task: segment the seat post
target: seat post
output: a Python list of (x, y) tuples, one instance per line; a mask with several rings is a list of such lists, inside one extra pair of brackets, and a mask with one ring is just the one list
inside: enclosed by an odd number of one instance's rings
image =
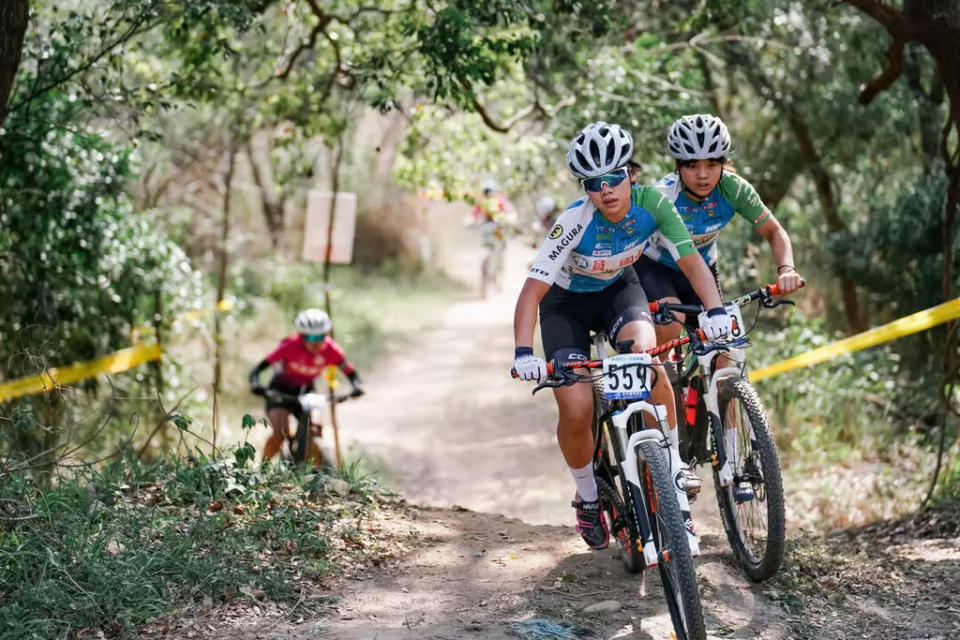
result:
[(594, 348), (597, 354), (597, 359), (602, 359), (607, 357), (609, 343), (607, 335), (604, 331), (598, 331), (593, 333), (593, 342)]

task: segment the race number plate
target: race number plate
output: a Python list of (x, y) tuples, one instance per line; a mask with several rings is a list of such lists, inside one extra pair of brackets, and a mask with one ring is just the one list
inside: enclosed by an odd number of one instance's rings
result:
[(653, 379), (649, 366), (652, 360), (649, 354), (622, 354), (603, 359), (604, 398), (615, 400), (645, 399), (649, 397), (650, 393), (649, 385)]
[[(731, 340), (739, 338), (744, 335), (745, 329), (740, 308), (736, 303), (726, 303), (724, 306), (732, 320), (733, 324), (732, 332), (728, 339)], [(701, 328), (703, 326), (706, 319), (707, 312), (705, 311), (698, 315)]]

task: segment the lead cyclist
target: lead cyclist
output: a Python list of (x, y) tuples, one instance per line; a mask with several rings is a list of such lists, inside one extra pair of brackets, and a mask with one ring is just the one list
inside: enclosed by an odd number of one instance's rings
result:
[[(675, 171), (659, 181), (656, 186), (676, 207), (699, 252), (709, 267), (714, 279), (718, 281), (716, 240), (720, 232), (737, 216), (746, 219), (768, 242), (777, 265), (777, 284), (782, 295), (790, 293), (801, 287), (802, 278), (795, 267), (790, 237), (750, 183), (724, 166), (731, 149), (731, 140), (727, 127), (720, 118), (707, 114), (683, 115), (672, 124), (667, 137), (668, 152), (675, 159)], [(670, 252), (654, 242), (646, 250), (643, 257), (633, 265), (647, 294), (654, 300), (705, 306)], [(682, 326), (678, 321), (669, 325), (656, 327), (658, 344), (680, 336)], [(735, 426), (731, 422), (731, 428), (725, 432), (726, 451), (736, 453)], [(735, 497), (740, 501), (752, 499), (752, 487), (735, 487)], [(721, 483), (733, 481), (728, 461), (720, 473)], [(697, 326), (696, 316), (686, 320), (689, 326)]]
[[(632, 340), (635, 352), (655, 346), (656, 337), (644, 291), (632, 267), (655, 232), (661, 236), (661, 247), (669, 251), (700, 297), (707, 302), (711, 310), (704, 330), (711, 341), (729, 335), (731, 324), (715, 282), (672, 203), (653, 187), (633, 185), (630, 179), (633, 144), (632, 134), (617, 125), (598, 122), (586, 126), (570, 143), (566, 158), (569, 171), (579, 180), (586, 195), (573, 203), (561, 214), (543, 242), (517, 300), (514, 322), (515, 338), (515, 371), (522, 380), (544, 381), (547, 375), (545, 359), (533, 354), (533, 336), (539, 310), (542, 341), (546, 357), (563, 363), (587, 360), (590, 354), (590, 330), (605, 331), (614, 346), (618, 341)], [(578, 530), (589, 547), (603, 550), (609, 543), (609, 531), (600, 503), (592, 467), (593, 439), (591, 428), (594, 392), (589, 382), (553, 389), (558, 409), (557, 440), (577, 487), (574, 502)], [(652, 392), (653, 402), (665, 405), (668, 415), (671, 468), (677, 470), (677, 486), (698, 489), (699, 478), (681, 467), (673, 393), (666, 376), (657, 376)], [(692, 553), (699, 551), (685, 495), (680, 497)]]

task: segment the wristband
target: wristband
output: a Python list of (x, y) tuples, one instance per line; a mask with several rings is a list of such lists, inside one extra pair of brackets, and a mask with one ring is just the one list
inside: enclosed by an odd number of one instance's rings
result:
[(794, 265), (785, 264), (783, 265), (779, 265), (777, 271), (778, 271), (778, 275), (780, 274), (780, 270), (784, 268), (785, 267), (791, 270), (796, 271)]
[(727, 311), (724, 307), (720, 306), (721, 307), (717, 307), (710, 309), (707, 313), (707, 317), (717, 317), (721, 315), (728, 315)]
[(515, 348), (515, 359), (522, 356), (526, 356), (533, 355), (533, 351), (532, 347), (526, 346), (520, 346)]

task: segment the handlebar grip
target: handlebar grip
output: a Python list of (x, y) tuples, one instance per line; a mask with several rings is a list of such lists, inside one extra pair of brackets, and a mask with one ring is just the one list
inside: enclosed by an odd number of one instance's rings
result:
[[(555, 370), (554, 367), (554, 360), (549, 360), (551, 361), (546, 362), (546, 369), (548, 376), (553, 376)], [(515, 368), (511, 368), (511, 375), (514, 379), (519, 378)]]
[[(771, 296), (779, 296), (781, 295), (778, 284), (774, 283), (766, 286), (766, 288)], [(801, 279), (799, 287), (802, 288), (805, 286), (805, 280)]]
[(655, 313), (659, 312), (659, 308), (660, 306), (658, 301), (653, 301), (648, 303), (649, 310), (651, 313)]

